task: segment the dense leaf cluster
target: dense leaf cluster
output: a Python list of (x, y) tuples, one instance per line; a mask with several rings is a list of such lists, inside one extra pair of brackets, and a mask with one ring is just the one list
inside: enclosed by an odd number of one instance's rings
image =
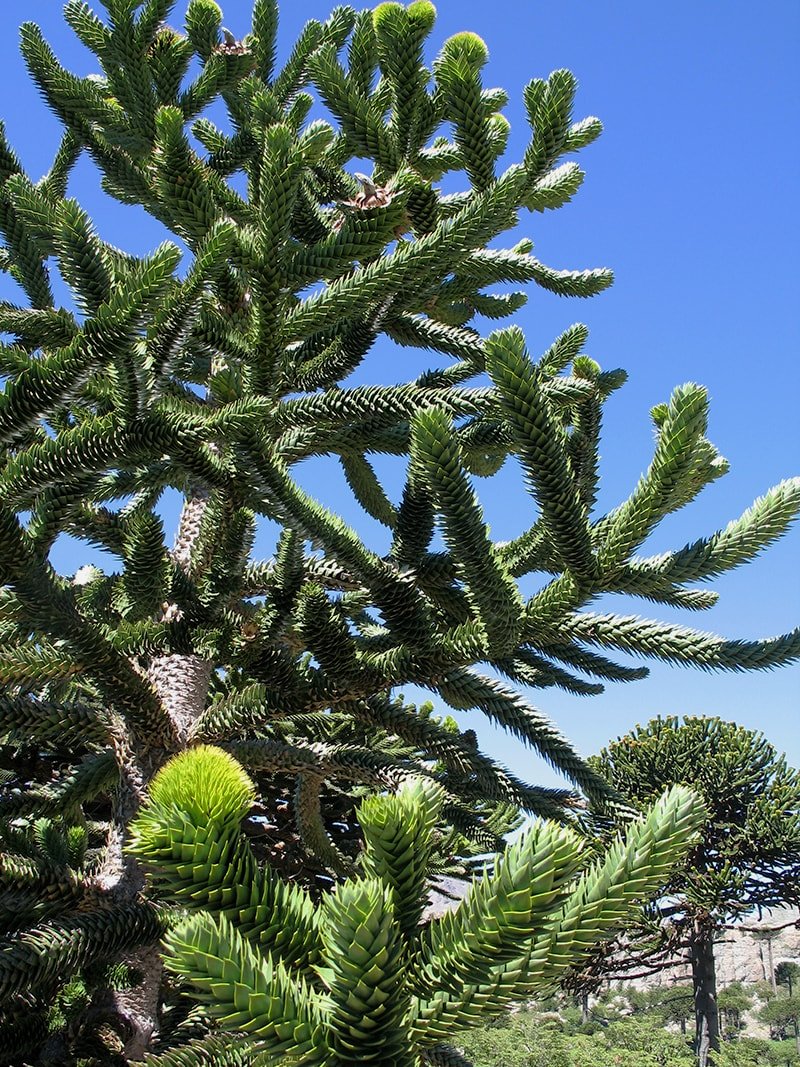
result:
[[(357, 811), (366, 846), (358, 875), (340, 883), (315, 910), (310, 895), (259, 866), (239, 826), (256, 793), (240, 765), (221, 749), (199, 745), (173, 760), (153, 780), (149, 800), (134, 823), (131, 850), (153, 874), (162, 896), (191, 912), (166, 935), (166, 967), (189, 980), (197, 998), (231, 1036), (232, 1047), (250, 1046), (259, 1063), (335, 1066), (372, 1062), (398, 1067), (446, 1063), (457, 1054), (441, 1046), (461, 1030), (478, 1024), (485, 1015), (553, 987), (568, 966), (585, 956), (595, 941), (620, 923), (635, 903), (662, 885), (671, 866), (689, 847), (704, 813), (692, 791), (680, 788), (667, 793), (595, 863), (587, 864), (580, 835), (553, 822), (538, 821), (502, 854), (455, 908), (421, 925), (427, 897), (427, 872), (444, 798), (441, 785), (411, 777), (394, 794), (369, 796)], [(191, 1046), (199, 1059), (218, 1037)], [(176, 1063), (170, 1051), (152, 1063)]]

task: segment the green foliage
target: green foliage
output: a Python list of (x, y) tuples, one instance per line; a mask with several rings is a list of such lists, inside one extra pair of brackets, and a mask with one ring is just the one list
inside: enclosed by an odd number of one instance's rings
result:
[(769, 1041), (751, 1038), (744, 1038), (734, 1043), (725, 1045), (717, 1059), (720, 1067), (797, 1067), (800, 1058), (794, 1041)]
[(793, 995), (795, 989), (800, 988), (800, 963), (796, 963), (789, 961), (782, 961), (775, 967), (775, 980), (777, 985), (786, 987), (788, 991), (789, 997)]
[(753, 1007), (753, 997), (751, 992), (743, 987), (740, 982), (733, 982), (720, 991), (717, 997), (717, 1003), (722, 1022), (721, 1029), (723, 1036), (731, 1038), (737, 1036), (743, 1026), (742, 1015)]
[(683, 788), (664, 795), (603, 858), (575, 873), (582, 864), (580, 838), (555, 823), (538, 822), (507, 850), (453, 910), (421, 927), (433, 833), (445, 797), (440, 785), (409, 778), (394, 796), (373, 795), (364, 801), (358, 815), (367, 846), (359, 874), (339, 884), (316, 911), (309, 896), (258, 869), (239, 825), (255, 791), (241, 767), (220, 749), (202, 746), (186, 751), (160, 771), (152, 785), (151, 798), (134, 823), (130, 849), (191, 913), (167, 933), (165, 965), (188, 982), (222, 1029), (247, 1033), (266, 1063), (290, 1062), (335, 1065), (372, 1061), (416, 1067), (421, 1054), (450, 1040), (455, 1032), (478, 1024), (484, 1014), (552, 986), (566, 967), (586, 954), (597, 939), (617, 927), (634, 903), (661, 886), (666, 870), (689, 846), (704, 814), (695, 796)]
[(767, 1023), (777, 1036), (782, 1037), (793, 1036), (800, 1040), (800, 996), (787, 994), (773, 997), (762, 1008), (759, 1015), (763, 1022)]
[[(694, 1016), (693, 992), (690, 983), (676, 983), (665, 987), (642, 990), (632, 985), (624, 987), (623, 995), (633, 1014), (657, 1020), (666, 1025), (679, 1025), (683, 1028), (688, 1020)], [(726, 994), (727, 989), (719, 993), (720, 999)]]
[[(563, 997), (554, 998), (510, 1016), (502, 1017), (459, 1036), (459, 1043), (473, 1067), (593, 1067), (691, 1067), (696, 1062), (690, 1051), (688, 1038), (672, 1026), (664, 1027), (672, 1014), (673, 989), (668, 985), (647, 988), (615, 986), (591, 1000), (587, 1022), (584, 1014)], [(795, 1067), (798, 1058), (795, 1040), (755, 1038), (742, 1031), (728, 1034), (714, 1060), (715, 1067)], [(732, 1003), (752, 1005), (756, 997), (756, 987), (733, 983), (721, 991), (720, 998)]]
[(163, 931), (164, 925), (151, 905), (139, 904), (113, 912), (94, 912), (55, 924), (47, 924), (25, 930), (7, 939), (0, 956), (0, 990), (6, 1003), (12, 1004), (15, 995), (24, 994), (31, 988), (46, 990), (64, 976), (69, 975), (89, 964), (115, 955), (121, 948), (149, 943)]
[(496, 1024), (464, 1035), (460, 1041), (475, 1067), (692, 1067), (693, 1062), (684, 1038), (667, 1032), (654, 1020), (627, 1019), (613, 1022), (607, 1027), (590, 1034), (576, 1032), (555, 1016), (538, 1016), (522, 1013)]

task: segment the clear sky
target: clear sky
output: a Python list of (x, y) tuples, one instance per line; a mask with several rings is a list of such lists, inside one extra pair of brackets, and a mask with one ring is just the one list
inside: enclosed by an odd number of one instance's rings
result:
[[(648, 410), (690, 379), (706, 384), (713, 400), (709, 436), (731, 463), (731, 472), (680, 514), (666, 521), (646, 545), (650, 552), (676, 547), (725, 525), (775, 482), (800, 472), (798, 283), (800, 143), (797, 134), (800, 111), (800, 5), (794, 0), (770, 0), (757, 6), (743, 0), (675, 0), (670, 5), (614, 0), (531, 3), (520, 0), (440, 0), (434, 44), (463, 28), (479, 32), (491, 49), (486, 81), (509, 89), (512, 132), (508, 160), (517, 159), (528, 137), (520, 95), (526, 81), (561, 66), (571, 68), (581, 81), (576, 118), (595, 113), (605, 122), (606, 134), (578, 157), (588, 177), (574, 202), (558, 212), (523, 217), (520, 234), (534, 238), (536, 256), (556, 268), (614, 267), (614, 289), (587, 302), (562, 299), (535, 289), (516, 319), (526, 332), (531, 350), (538, 353), (569, 323), (582, 320), (592, 329), (588, 351), (605, 369), (624, 367), (630, 381), (607, 405), (602, 453), (604, 478), (600, 506), (607, 509), (628, 494), (649, 459), (652, 441)], [(610, 686), (602, 696), (581, 698), (549, 689), (530, 696), (586, 754), (656, 714), (717, 714), (763, 730), (795, 766), (800, 765), (800, 666), (764, 674), (712, 674), (655, 664), (647, 681)], [(608, 605), (679, 621), (731, 637), (754, 638), (790, 630), (800, 619), (800, 530), (796, 530), (756, 562), (717, 581), (721, 603), (709, 612), (690, 615), (619, 600)], [(38, 21), (62, 60), (80, 75), (93, 71), (89, 54), (74, 40), (53, 0), (0, 6), (0, 108), (12, 143), (35, 178), (45, 169), (57, 142), (58, 127), (30, 85), (18, 54), (17, 29), (24, 17)], [(81, 163), (70, 191), (93, 213), (102, 237), (133, 252), (145, 252), (163, 239), (162, 230), (137, 209), (117, 207), (101, 194), (90, 164)], [(479, 487), (495, 537), (512, 537), (530, 522), (531, 506), (512, 470)], [(361, 381), (402, 381), (421, 370), (425, 362), (407, 351), (379, 344), (359, 374)], [(459, 717), (477, 727), (484, 747), (530, 780), (556, 780), (516, 743), (480, 727), (477, 713)], [(350, 519), (357, 517), (340, 480), (319, 465), (300, 472), (303, 482)], [(303, 20), (330, 12), (320, 0), (282, 7), (281, 51), (284, 56)], [(225, 23), (239, 37), (248, 31), (249, 0), (226, 0)], [(55, 562), (69, 573), (87, 558), (63, 541)], [(384, 468), (390, 490), (399, 486), (398, 471), (389, 461)], [(186, 2), (179, 0), (171, 21), (178, 26)], [(368, 522), (359, 524), (364, 535), (380, 539)]]

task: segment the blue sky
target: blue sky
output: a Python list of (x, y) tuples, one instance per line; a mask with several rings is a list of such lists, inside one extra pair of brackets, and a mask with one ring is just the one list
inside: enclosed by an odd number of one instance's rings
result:
[[(614, 267), (614, 289), (588, 302), (568, 301), (536, 289), (517, 318), (536, 354), (572, 321), (585, 321), (591, 330), (588, 352), (605, 368), (624, 367), (630, 381), (606, 406), (601, 507), (611, 507), (629, 493), (650, 455), (652, 440), (648, 411), (678, 384), (692, 379), (708, 386), (712, 400), (710, 437), (731, 463), (731, 472), (679, 515), (669, 518), (647, 544), (651, 552), (674, 548), (725, 525), (771, 485), (800, 471), (797, 271), (800, 83), (796, 59), (800, 42), (800, 6), (793, 0), (772, 0), (758, 7), (739, 1), (654, 5), (631, 0), (537, 4), (511, 0), (441, 0), (433, 43), (465, 28), (479, 32), (491, 49), (486, 81), (511, 91), (509, 161), (518, 158), (528, 135), (520, 96), (527, 79), (567, 66), (581, 79), (576, 118), (596, 113), (607, 127), (603, 137), (579, 156), (588, 178), (573, 204), (548, 215), (525, 216), (519, 234), (533, 238), (537, 257), (556, 268)], [(548, 689), (530, 695), (586, 753), (656, 714), (717, 714), (763, 730), (794, 765), (800, 765), (800, 666), (766, 674), (723, 675), (655, 665), (648, 680), (610, 687), (599, 697), (579, 698)], [(18, 26), (24, 17), (38, 21), (62, 60), (78, 74), (92, 71), (91, 58), (73, 38), (53, 0), (0, 7), (0, 109), (9, 137), (34, 178), (47, 167), (59, 130), (28, 80), (18, 53)], [(800, 531), (795, 530), (758, 561), (717, 581), (721, 604), (700, 616), (661, 610), (653, 614), (735, 637), (754, 638), (792, 629), (800, 615)], [(93, 213), (102, 237), (136, 253), (155, 247), (164, 233), (136, 209), (119, 207), (102, 195), (90, 165), (82, 161), (70, 191)], [(531, 506), (512, 470), (479, 487), (495, 537), (511, 537), (530, 521)], [(365, 381), (404, 380), (426, 365), (412, 354), (379, 344), (358, 376)], [(484, 747), (532, 780), (555, 781), (550, 772), (513, 742), (478, 726)], [(319, 466), (302, 472), (302, 481), (351, 520), (356, 515), (338, 479)], [(318, 0), (282, 5), (281, 46), (283, 56), (305, 18), (326, 16), (331, 8)], [(248, 0), (227, 0), (224, 22), (240, 37), (248, 30)], [(63, 542), (56, 562), (68, 572), (85, 560)], [(399, 471), (386, 463), (388, 487), (397, 486)], [(639, 610), (636, 602), (613, 602), (623, 611)], [(172, 23), (178, 25), (186, 4), (179, 0)], [(379, 534), (362, 522), (365, 537)]]

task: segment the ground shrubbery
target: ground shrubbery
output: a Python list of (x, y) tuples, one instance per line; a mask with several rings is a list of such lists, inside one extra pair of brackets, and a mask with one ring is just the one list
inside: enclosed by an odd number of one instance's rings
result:
[[(666, 1027), (672, 1012), (669, 996), (658, 997), (659, 990), (643, 996), (637, 991), (606, 993), (586, 1016), (569, 1001), (549, 1001), (538, 1008), (500, 1019), (478, 1030), (471, 1031), (460, 1039), (460, 1046), (476, 1067), (691, 1067), (694, 1063), (690, 1036)], [(794, 1037), (783, 1036), (776, 1031), (774, 1040), (729, 1034), (715, 1063), (715, 1067), (799, 1067), (800, 1058)], [(755, 988), (746, 990), (755, 1002)]]
[(591, 1033), (575, 1032), (560, 1019), (543, 1020), (540, 1014), (521, 1013), (490, 1027), (465, 1035), (461, 1043), (476, 1067), (692, 1067), (694, 1060), (684, 1037), (666, 1032), (656, 1020), (624, 1019)]

